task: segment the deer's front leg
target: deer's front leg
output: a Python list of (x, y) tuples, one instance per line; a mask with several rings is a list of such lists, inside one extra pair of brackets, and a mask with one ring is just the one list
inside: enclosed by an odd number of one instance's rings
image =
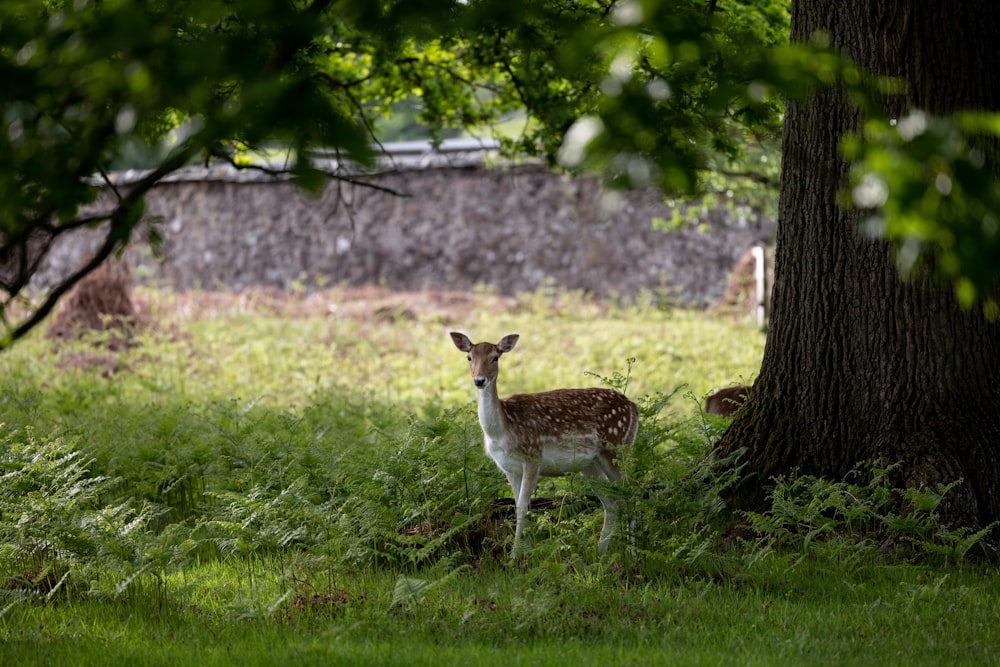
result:
[(523, 466), (520, 488), (515, 492), (516, 510), (516, 524), (513, 556), (517, 557), (519, 547), (522, 542), (526, 515), (530, 505), (530, 501), (537, 485), (540, 469), (538, 463), (533, 461), (526, 461)]
[(523, 474), (521, 469), (514, 470), (510, 470), (501, 467), (501, 470), (505, 475), (512, 490), (513, 498), (516, 506), (519, 496), (522, 483), (522, 478)]

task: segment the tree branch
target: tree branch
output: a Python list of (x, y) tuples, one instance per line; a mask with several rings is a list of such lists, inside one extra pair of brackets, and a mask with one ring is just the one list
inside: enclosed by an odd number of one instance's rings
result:
[[(0, 340), (0, 351), (26, 335), (50, 313), (60, 299), (81, 280), (102, 264), (115, 250), (126, 245), (134, 224), (131, 211), (152, 187), (167, 175), (180, 168), (202, 148), (198, 141), (190, 141), (181, 149), (176, 151), (166, 158), (161, 165), (140, 179), (119, 202), (117, 207), (109, 214), (76, 220), (69, 224), (55, 227), (46, 244), (46, 249), (58, 234), (94, 221), (109, 220), (110, 224), (103, 243), (91, 260), (54, 287), (34, 312)], [(20, 292), (21, 287), (10, 294), (11, 299)]]

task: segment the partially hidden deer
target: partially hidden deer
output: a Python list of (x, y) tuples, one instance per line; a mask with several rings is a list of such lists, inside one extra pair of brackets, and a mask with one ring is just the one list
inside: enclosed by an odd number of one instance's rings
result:
[(708, 397), (705, 403), (705, 413), (714, 414), (724, 416), (730, 416), (747, 400), (750, 388), (745, 386), (738, 385), (721, 389)]
[[(478, 416), (483, 433), (485, 451), (505, 475), (513, 492), (516, 508), (516, 525), (512, 556), (518, 556), (524, 532), (526, 513), (540, 476), (559, 476), (577, 471), (602, 480), (619, 481), (623, 476), (616, 462), (615, 448), (633, 446), (638, 428), (638, 410), (636, 404), (617, 391), (600, 388), (562, 389), (530, 394), (516, 394), (499, 399), (497, 384), (500, 356), (513, 350), (519, 338), (517, 334), (506, 335), (497, 343), (474, 343), (464, 334), (453, 331), (450, 335), (457, 349), (466, 352), (478, 400)], [(617, 519), (617, 506), (613, 499), (600, 496), (605, 515), (599, 543), (599, 554), (605, 554)]]

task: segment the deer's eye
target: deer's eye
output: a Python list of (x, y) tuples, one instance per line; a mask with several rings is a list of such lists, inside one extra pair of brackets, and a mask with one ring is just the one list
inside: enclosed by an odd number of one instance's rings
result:
[(500, 356), (496, 355), (492, 357), (492, 363), (498, 363), (499, 357)]
[(472, 360), (471, 354), (469, 355), (467, 355), (467, 359), (470, 363)]

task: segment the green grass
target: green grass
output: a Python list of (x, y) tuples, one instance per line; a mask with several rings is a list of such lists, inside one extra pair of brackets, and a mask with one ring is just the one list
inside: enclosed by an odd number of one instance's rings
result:
[(115, 602), (84, 600), (71, 604), (41, 606), (5, 623), (4, 664), (322, 664), (601, 664), (917, 664), (993, 664), (997, 589), (995, 574), (960, 570), (942, 574), (919, 568), (894, 568), (847, 580), (825, 569), (786, 573), (771, 568), (743, 581), (684, 580), (627, 587), (610, 573), (596, 582), (572, 573), (511, 573), (499, 570), (459, 573), (422, 595), (396, 602), (399, 581), (390, 575), (341, 576), (339, 596), (302, 605), (277, 603), (286, 580), (258, 581), (250, 587), (244, 574), (194, 569), (168, 601), (138, 599)]
[[(539, 294), (511, 301), (480, 294), (475, 304), (410, 299), (366, 308), (335, 291), (309, 299), (272, 300), (142, 294), (155, 326), (130, 350), (110, 356), (84, 344), (57, 349), (37, 335), (0, 357), (0, 665), (543, 664), (992, 664), (1000, 641), (1000, 583), (993, 560), (977, 560), (979, 537), (944, 530), (934, 522), (935, 492), (911, 492), (902, 511), (877, 470), (840, 482), (790, 478), (778, 486), (774, 511), (747, 516), (728, 513), (719, 493), (733, 480), (706, 460), (709, 444), (726, 423), (700, 414), (699, 402), (710, 389), (752, 377), (762, 353), (763, 335), (750, 323), (650, 305), (619, 309), (565, 294)], [(531, 514), (532, 550), (516, 564), (507, 559), (513, 525), (490, 514), (491, 501), (510, 495), (504, 479), (483, 454), (467, 365), (446, 334), (453, 328), (480, 340), (521, 333), (518, 349), (503, 359), (501, 393), (609, 383), (624, 387), (643, 409), (640, 436), (626, 464), (631, 482), (615, 488), (635, 529), (633, 543), (618, 538), (604, 560), (595, 554), (602, 512), (590, 498), (596, 483), (579, 477), (544, 481), (538, 493), (562, 501), (556, 510)]]

